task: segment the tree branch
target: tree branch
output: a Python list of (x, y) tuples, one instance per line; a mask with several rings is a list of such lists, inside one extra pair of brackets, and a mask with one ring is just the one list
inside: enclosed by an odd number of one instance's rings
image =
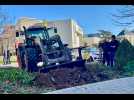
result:
[[(119, 26), (128, 26), (134, 23), (134, 20), (133, 19), (128, 19), (128, 22), (122, 22), (121, 19), (132, 18), (134, 17), (134, 5), (129, 5), (129, 6), (126, 6), (123, 8), (122, 9), (118, 10), (118, 14), (111, 14), (113, 18), (115, 18), (115, 19), (112, 19), (113, 22), (116, 23), (117, 25), (119, 25)], [(116, 19), (116, 20), (115, 20)]]
[(114, 19), (111, 20), (118, 26), (128, 26), (132, 24), (132, 22), (121, 22)]

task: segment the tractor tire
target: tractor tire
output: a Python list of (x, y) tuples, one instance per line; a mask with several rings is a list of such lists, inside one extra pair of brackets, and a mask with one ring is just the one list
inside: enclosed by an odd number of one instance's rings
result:
[(28, 48), (26, 48), (26, 52), (27, 52), (25, 56), (25, 61), (27, 68), (25, 69), (29, 72), (38, 72), (38, 66), (37, 68), (38, 58), (38, 54), (36, 49), (32, 47)]
[(19, 46), (17, 49), (17, 60), (18, 64), (21, 69), (25, 69), (26, 68), (24, 56), (24, 51), (23, 46)]

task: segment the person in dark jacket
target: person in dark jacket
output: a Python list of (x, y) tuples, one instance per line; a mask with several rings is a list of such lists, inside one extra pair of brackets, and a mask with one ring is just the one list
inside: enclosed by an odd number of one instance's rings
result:
[(5, 49), (3, 52), (3, 64), (7, 64), (7, 58), (6, 60), (7, 56), (6, 51)]
[(112, 35), (111, 39), (112, 37), (112, 39), (110, 43), (110, 66), (113, 67), (115, 60), (115, 54), (119, 45), (119, 41), (117, 39), (116, 41), (116, 36), (114, 35)]
[(100, 48), (101, 47), (103, 53), (101, 54), (103, 54), (102, 57), (103, 60), (102, 61), (103, 64), (106, 64), (106, 62), (108, 67), (110, 64), (110, 54), (109, 56), (110, 48), (110, 44), (105, 38), (102, 44), (101, 42)]
[(7, 50), (7, 64), (8, 64), (12, 63), (10, 62), (10, 58), (11, 54), (10, 55), (10, 50)]

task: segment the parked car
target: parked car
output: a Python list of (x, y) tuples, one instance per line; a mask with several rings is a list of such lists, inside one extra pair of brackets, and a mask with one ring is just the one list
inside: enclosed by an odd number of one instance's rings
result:
[(82, 53), (83, 55), (84, 60), (85, 59), (89, 59), (92, 58), (94, 62), (95, 61), (100, 61), (101, 59), (101, 53), (99, 49), (94, 47), (95, 48), (87, 48), (83, 49)]

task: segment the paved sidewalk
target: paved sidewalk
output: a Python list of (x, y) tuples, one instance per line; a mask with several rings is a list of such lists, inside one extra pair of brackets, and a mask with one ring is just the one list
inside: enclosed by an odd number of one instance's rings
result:
[(78, 86), (70, 88), (63, 89), (59, 90), (46, 93), (43, 94), (134, 94), (134, 77), (127, 77), (129, 78), (124, 78), (116, 79), (108, 81), (94, 83), (80, 86)]
[(11, 56), (10, 60), (11, 62), (11, 64), (2, 65), (4, 64), (2, 64), (3, 60), (3, 56), (0, 56), (0, 60), (1, 64), (0, 62), (0, 68), (5, 68), (14, 67), (18, 67), (18, 65), (16, 61), (17, 57), (16, 59), (16, 56)]
[(9, 64), (5, 64), (7, 65), (0, 64), (0, 68), (5, 68), (14, 67), (18, 67), (18, 64), (16, 63), (13, 63)]

